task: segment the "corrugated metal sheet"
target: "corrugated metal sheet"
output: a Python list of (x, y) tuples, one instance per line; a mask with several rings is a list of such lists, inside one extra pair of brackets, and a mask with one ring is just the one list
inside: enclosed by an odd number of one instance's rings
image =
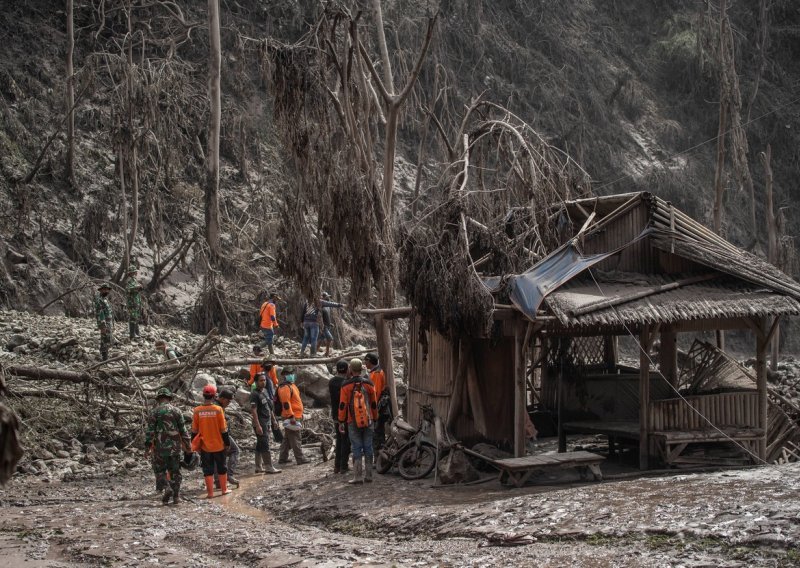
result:
[(668, 281), (665, 277), (637, 275), (637, 279), (631, 283), (613, 282), (600, 282), (600, 288), (591, 280), (574, 281), (563, 286), (546, 298), (545, 303), (563, 326), (572, 327), (669, 323), (715, 318), (755, 317), (800, 314), (800, 302), (791, 297), (732, 281), (715, 281), (688, 285), (610, 307), (603, 308), (581, 315), (575, 315), (575, 310), (609, 298), (630, 296)]

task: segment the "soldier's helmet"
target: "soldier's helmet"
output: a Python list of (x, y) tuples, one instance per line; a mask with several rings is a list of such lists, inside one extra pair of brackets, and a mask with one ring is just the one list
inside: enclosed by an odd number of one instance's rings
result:
[(163, 387), (158, 390), (156, 394), (156, 399), (163, 398), (167, 398), (172, 399), (173, 395), (169, 388)]
[(110, 284), (104, 282), (97, 287), (98, 291), (106, 290), (110, 290), (111, 288)]
[(130, 274), (138, 272), (138, 267), (134, 265), (128, 266), (127, 273)]

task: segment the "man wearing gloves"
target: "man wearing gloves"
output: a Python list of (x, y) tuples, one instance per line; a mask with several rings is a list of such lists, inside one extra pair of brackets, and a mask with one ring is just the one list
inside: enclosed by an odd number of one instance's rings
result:
[(299, 390), (295, 384), (296, 377), (294, 367), (286, 366), (281, 371), (282, 381), (277, 388), (277, 395), (284, 427), (284, 438), (281, 445), (278, 464), (288, 463), (288, 454), (291, 446), (297, 465), (305, 464), (309, 462), (303, 455), (301, 443), (301, 434), (303, 411), (303, 406)]

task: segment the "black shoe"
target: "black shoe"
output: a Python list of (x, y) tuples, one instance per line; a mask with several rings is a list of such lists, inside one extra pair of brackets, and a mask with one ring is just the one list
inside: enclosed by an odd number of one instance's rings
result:
[(162, 504), (167, 505), (172, 497), (173, 497), (173, 491), (171, 487), (167, 487), (164, 491), (162, 498)]

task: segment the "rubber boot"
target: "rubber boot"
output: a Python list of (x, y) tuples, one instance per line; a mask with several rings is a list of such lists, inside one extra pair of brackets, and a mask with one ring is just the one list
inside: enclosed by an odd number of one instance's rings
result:
[(172, 490), (172, 496), (173, 504), (180, 504), (180, 493), (181, 481), (175, 481), (171, 482)]
[(137, 337), (136, 332), (136, 326), (135, 322), (130, 321), (132, 322), (129, 322), (129, 332), (130, 340), (132, 341)]
[(163, 505), (167, 505), (173, 495), (173, 491), (171, 487), (167, 486), (164, 491), (162, 497), (162, 503)]
[(262, 467), (262, 458), (263, 454), (260, 452), (256, 451), (255, 454), (255, 473), (262, 473), (265, 471)]
[(354, 459), (353, 478), (347, 482), (350, 484), (363, 484), (363, 457), (359, 457), (361, 458)]
[(231, 493), (231, 491), (228, 487), (228, 477), (227, 473), (223, 474), (219, 474), (219, 478), (221, 494), (224, 495)]
[(372, 456), (365, 456), (365, 470), (364, 468), (365, 476), (364, 481), (370, 483), (373, 481), (373, 460)]
[(271, 344), (269, 344), (268, 347), (269, 353), (272, 355), (274, 355), (274, 346)]
[(235, 485), (237, 489), (240, 487), (240, 483), (238, 479), (235, 477), (233, 473), (228, 473), (228, 483), (232, 485)]
[(135, 324), (134, 322), (134, 328), (135, 336), (138, 340), (140, 338), (139, 325), (137, 321)]
[(272, 462), (271, 453), (269, 452), (264, 452), (262, 455), (265, 468), (265, 473), (270, 474), (276, 474), (281, 472), (282, 470), (274, 467)]
[(208, 476), (204, 476), (205, 483), (207, 492), (207, 498), (214, 498), (214, 478), (212, 474)]
[(108, 349), (101, 349), (100, 351), (100, 355), (101, 361), (106, 361), (108, 358)]

